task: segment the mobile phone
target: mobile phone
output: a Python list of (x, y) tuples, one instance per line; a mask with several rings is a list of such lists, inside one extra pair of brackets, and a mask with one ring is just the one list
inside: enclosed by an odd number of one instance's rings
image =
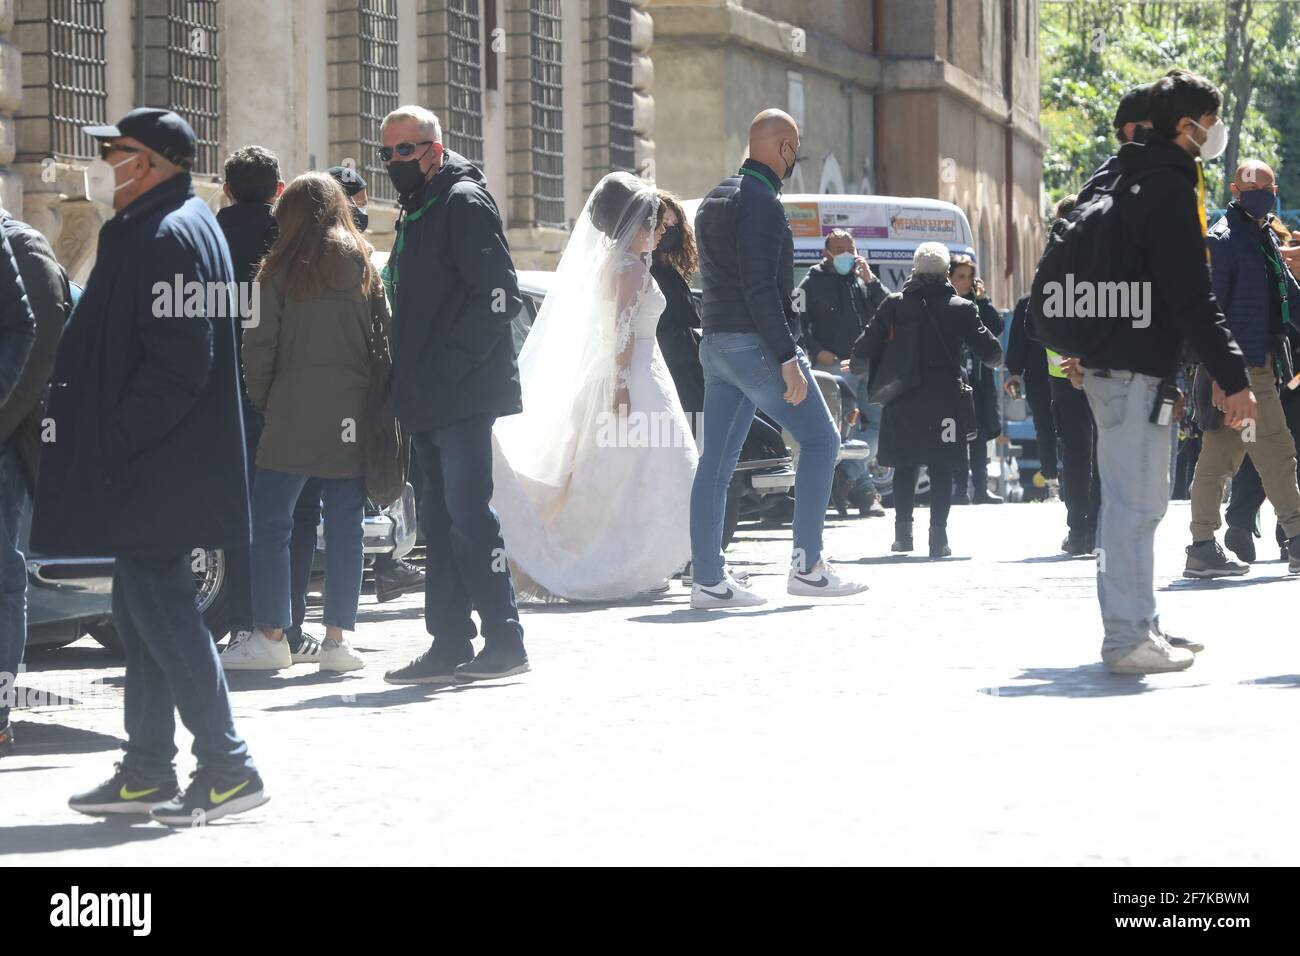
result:
[(1167, 426), (1172, 422), (1173, 409), (1180, 396), (1180, 391), (1171, 380), (1162, 380), (1157, 388), (1156, 399), (1149, 420), (1152, 424)]

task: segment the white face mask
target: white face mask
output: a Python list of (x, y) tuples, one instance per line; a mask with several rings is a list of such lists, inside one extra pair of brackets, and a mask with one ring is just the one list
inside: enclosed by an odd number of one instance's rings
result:
[(116, 185), (114, 171), (120, 166), (131, 160), (134, 156), (130, 156), (116, 164), (110, 164), (102, 158), (95, 159), (85, 168), (85, 190), (88, 200), (111, 207), (117, 191), (129, 185), (134, 179), (120, 185)]
[(1221, 120), (1208, 128), (1203, 126), (1194, 119), (1190, 121), (1206, 134), (1205, 142), (1200, 145), (1200, 157), (1204, 160), (1212, 160), (1217, 158), (1225, 151), (1228, 137), (1228, 130), (1226, 124)]

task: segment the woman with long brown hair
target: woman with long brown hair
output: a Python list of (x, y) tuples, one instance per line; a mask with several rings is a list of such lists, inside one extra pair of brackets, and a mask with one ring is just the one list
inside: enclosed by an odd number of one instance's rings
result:
[(677, 196), (659, 189), (659, 219), (663, 230), (652, 255), (651, 274), (668, 301), (657, 326), (657, 340), (676, 387), (683, 410), (689, 415), (703, 412), (704, 392), (704, 376), (698, 353), (701, 319), (689, 285), (690, 279), (698, 267), (698, 258), (693, 231)]
[(325, 638), (319, 663), (323, 671), (354, 671), (365, 663), (349, 645), (346, 634), (354, 629), (363, 572), (362, 525), (366, 496), (361, 426), (369, 381), (372, 316), (377, 310), (386, 331), (388, 318), (381, 281), (370, 260), (371, 248), (358, 232), (344, 191), (329, 174), (314, 172), (297, 177), (285, 190), (274, 210), (280, 234), (259, 270), (260, 310), (256, 323), (244, 330), (242, 351), (244, 374), (250, 399), (266, 419), (258, 447), (252, 493), (252, 602), (255, 631), (221, 655), (226, 670), (272, 670), (291, 665), (291, 654), (283, 630), (291, 624), (289, 552), (295, 502), (309, 478), (321, 478), (326, 556)]

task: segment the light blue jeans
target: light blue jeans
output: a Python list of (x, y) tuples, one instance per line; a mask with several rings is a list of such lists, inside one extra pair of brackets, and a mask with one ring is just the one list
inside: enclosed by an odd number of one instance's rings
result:
[(1108, 376), (1085, 368), (1084, 389), (1096, 423), (1098, 468), (1101, 485), (1101, 505), (1098, 529), (1097, 585), (1104, 630), (1102, 658), (1116, 659), (1145, 640), (1160, 627), (1154, 592), (1154, 541), (1157, 528), (1166, 512), (1170, 493), (1169, 453), (1170, 427), (1148, 421), (1161, 380), (1155, 377), (1131, 372), (1111, 371)]
[[(872, 405), (867, 401), (868, 387), (866, 374), (859, 375), (841, 370), (839, 363), (828, 365), (819, 364), (814, 368), (841, 377), (853, 389), (859, 412), (858, 421), (847, 437), (864, 441), (868, 444), (873, 458), (878, 445), (882, 408), (878, 405)], [(875, 488), (870, 469), (870, 458), (861, 460), (840, 462), (837, 466), (849, 481), (851, 494), (860, 490), (874, 492)]]
[(791, 433), (801, 450), (796, 473), (794, 527), (794, 566), (804, 570), (812, 569), (822, 557), (823, 527), (841, 438), (824, 399), (814, 381), (806, 355), (800, 348), (796, 355), (809, 385), (806, 397), (796, 406), (784, 401), (785, 387), (779, 364), (756, 333), (706, 332), (699, 348), (705, 379), (703, 445), (691, 495), (690, 523), (694, 580), (709, 587), (723, 579), (724, 563), (721, 546), (727, 490), (756, 409), (762, 410)]

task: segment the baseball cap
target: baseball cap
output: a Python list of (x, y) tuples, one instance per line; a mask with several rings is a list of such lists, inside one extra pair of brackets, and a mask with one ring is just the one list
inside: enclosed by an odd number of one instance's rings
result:
[(328, 169), (327, 173), (340, 184), (349, 198), (354, 196), (367, 188), (367, 184), (363, 177), (351, 166), (337, 165)]
[(131, 111), (114, 125), (84, 126), (82, 131), (96, 140), (107, 140), (119, 137), (131, 137), (176, 165), (189, 169), (196, 157), (197, 139), (193, 130), (183, 117), (172, 111), (148, 107), (141, 107)]

